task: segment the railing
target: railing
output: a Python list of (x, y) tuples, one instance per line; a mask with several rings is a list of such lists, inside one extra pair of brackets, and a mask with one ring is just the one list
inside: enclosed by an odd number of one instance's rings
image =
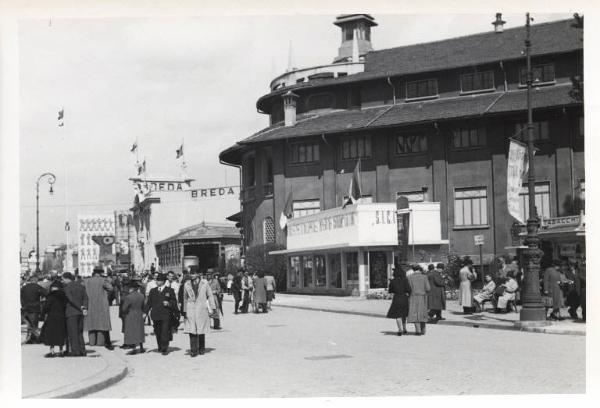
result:
[(297, 83), (308, 82), (314, 74), (331, 74), (333, 78), (359, 73), (364, 71), (364, 62), (346, 62), (344, 63), (332, 64), (299, 69), (287, 72), (273, 79), (270, 85), (271, 92), (279, 88), (293, 85)]

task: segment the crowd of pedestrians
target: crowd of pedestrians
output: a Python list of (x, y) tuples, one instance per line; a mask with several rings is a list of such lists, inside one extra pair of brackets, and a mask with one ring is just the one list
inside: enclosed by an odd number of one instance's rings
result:
[[(110, 335), (111, 329), (110, 306), (116, 302), (123, 336), (122, 349), (131, 349), (130, 355), (145, 352), (145, 324), (152, 324), (158, 352), (164, 355), (169, 354), (169, 345), (183, 321), (183, 333), (189, 336), (191, 358), (206, 353), (206, 334), (213, 330), (220, 330), (223, 313), (222, 305), (225, 292), (235, 296), (235, 313), (247, 313), (250, 305), (254, 312), (267, 313), (275, 296), (275, 278), (259, 271), (253, 275), (242, 269), (228, 279), (222, 278), (216, 270), (210, 268), (202, 273), (193, 265), (178, 277), (172, 270), (165, 274), (152, 270), (143, 276), (131, 276), (126, 273), (107, 277), (103, 268), (98, 267), (93, 270), (92, 277), (83, 279), (66, 271), (60, 277), (54, 273), (40, 281), (34, 273), (21, 285), (21, 308), (23, 320), (27, 323), (29, 343), (41, 342), (50, 348), (45, 357), (86, 357), (84, 331), (87, 331), (88, 345), (104, 347), (109, 350), (115, 349)], [(43, 322), (41, 330), (38, 325)]]

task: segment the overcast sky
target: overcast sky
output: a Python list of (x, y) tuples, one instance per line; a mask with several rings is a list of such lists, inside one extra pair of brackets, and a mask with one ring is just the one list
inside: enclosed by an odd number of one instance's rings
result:
[[(184, 138), (188, 174), (196, 179), (195, 188), (238, 184), (237, 169), (220, 165), (217, 156), (222, 150), (268, 125), (268, 117), (256, 112), (255, 101), (267, 92), (270, 79), (286, 70), (288, 62), (289, 41), (293, 41), (293, 65), (300, 67), (329, 63), (336, 56), (341, 36), (338, 27), (334, 26), (335, 15), (317, 16), (266, 16), (175, 18), (49, 19), (23, 20), (19, 23), (20, 125), (20, 171), (21, 233), (26, 235), (25, 250), (35, 245), (35, 181), (42, 172), (51, 171), (57, 176), (54, 196), (49, 196), (46, 182), (40, 190), (40, 247), (65, 242), (66, 203), (72, 232), (76, 231), (76, 215), (104, 213), (131, 207), (133, 192), (129, 178), (134, 174), (135, 156), (128, 151), (137, 137), (141, 157), (146, 157), (148, 174), (179, 174), (175, 152)], [(373, 15), (380, 26), (372, 29), (372, 45), (378, 49), (424, 42), (491, 30), (494, 14), (481, 15)], [(199, 203), (199, 220), (223, 222), (225, 217), (239, 210), (238, 200), (214, 200)], [(524, 14), (505, 14), (506, 29), (524, 24)], [(535, 15), (535, 23), (572, 17), (572, 13)], [(58, 127), (56, 115), (60, 106), (65, 107), (65, 127)]]

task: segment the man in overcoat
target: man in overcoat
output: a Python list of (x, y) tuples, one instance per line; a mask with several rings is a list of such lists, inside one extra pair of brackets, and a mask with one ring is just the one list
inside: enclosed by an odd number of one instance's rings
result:
[(144, 309), (145, 314), (149, 313), (153, 322), (154, 332), (157, 341), (158, 351), (164, 355), (168, 355), (168, 349), (169, 343), (172, 339), (171, 324), (171, 318), (173, 311), (177, 309), (177, 303), (176, 296), (172, 288), (165, 286), (166, 278), (166, 274), (159, 273), (156, 280), (157, 286), (150, 290)]
[(87, 313), (88, 303), (89, 302), (85, 287), (80, 283), (74, 280), (74, 276), (68, 272), (63, 273), (63, 281), (65, 282), (64, 291), (68, 301), (66, 306), (65, 315), (68, 341), (70, 346), (70, 356), (86, 356), (85, 344), (83, 336), (84, 322), (84, 317)]
[(36, 275), (31, 275), (29, 278), (28, 283), (21, 288), (20, 296), (21, 300), (21, 310), (25, 319), (26, 319), (29, 324), (28, 330), (30, 335), (29, 343), (33, 343), (38, 341), (39, 333), (39, 324), (42, 305), (41, 303), (42, 299), (47, 295), (47, 291), (42, 286), (38, 284), (38, 280)]
[(108, 278), (101, 277), (103, 270), (98, 267), (93, 270), (91, 278), (85, 281), (84, 285), (89, 299), (88, 313), (84, 321), (85, 328), (88, 332), (89, 346), (103, 346), (110, 350), (114, 348), (111, 343), (110, 336), (111, 325), (110, 318), (108, 295), (113, 293), (113, 287)]
[(436, 269), (432, 264), (427, 268), (429, 269), (427, 276), (431, 288), (428, 294), (428, 304), (429, 312), (428, 314), (431, 322), (436, 323), (440, 320), (445, 320), (442, 316), (442, 310), (445, 310), (446, 305), (445, 284), (442, 274), (444, 267), (443, 263), (438, 263)]
[(205, 334), (210, 331), (210, 310), (215, 315), (217, 306), (210, 286), (206, 280), (200, 279), (196, 271), (192, 271), (190, 280), (185, 283), (183, 293), (184, 332), (189, 334), (190, 340), (190, 353), (191, 357), (195, 357), (199, 354), (205, 354)]
[(560, 308), (563, 307), (563, 294), (560, 285), (565, 280), (557, 268), (558, 266), (555, 262), (551, 267), (547, 268), (544, 274), (543, 285), (544, 295), (548, 296), (552, 298), (552, 311), (549, 317), (550, 320), (564, 320), (560, 315)]

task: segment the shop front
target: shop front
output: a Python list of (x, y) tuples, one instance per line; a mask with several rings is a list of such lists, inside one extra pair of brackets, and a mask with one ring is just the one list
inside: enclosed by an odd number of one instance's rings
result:
[(585, 217), (583, 213), (580, 215), (542, 219), (540, 228), (538, 233), (543, 245), (543, 247), (546, 251), (551, 251), (551, 257), (554, 259), (567, 259), (573, 263), (578, 263), (585, 258), (586, 253), (585, 236)]
[[(395, 203), (369, 203), (331, 209), (301, 217), (290, 219), (287, 226), (287, 249), (271, 252), (272, 255), (285, 255), (287, 259), (287, 287), (289, 293), (366, 296), (369, 290), (386, 288), (391, 277), (395, 258), (399, 255), (398, 236), (397, 208)], [(421, 229), (418, 224), (410, 226), (408, 245), (419, 245), (419, 239), (425, 245), (447, 245), (447, 241), (440, 239), (439, 203), (415, 203), (414, 209), (411, 202), (411, 220), (423, 219)], [(433, 225), (433, 230), (425, 230), (426, 225), (428, 229)]]

